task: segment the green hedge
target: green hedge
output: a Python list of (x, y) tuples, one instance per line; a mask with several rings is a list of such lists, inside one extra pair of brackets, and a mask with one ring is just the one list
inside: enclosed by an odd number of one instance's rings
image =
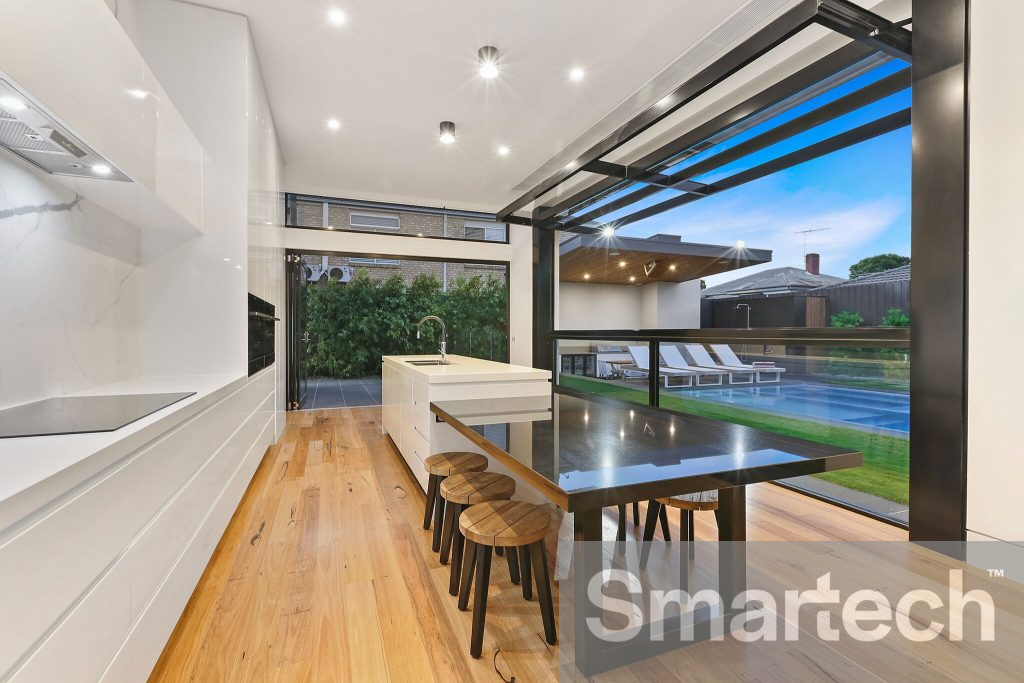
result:
[(446, 322), (448, 337), (448, 352), (507, 362), (508, 340), (507, 285), (503, 278), (485, 277), (457, 278), (446, 293), (436, 275), (420, 274), (408, 286), (398, 274), (384, 280), (371, 279), (367, 271), (361, 270), (347, 283), (332, 282), (307, 285), (306, 320), (310, 341), (305, 361), (308, 376), (346, 378), (379, 375), (382, 355), (435, 354), (440, 338), (440, 328), (434, 321), (424, 325), (422, 339), (416, 340), (416, 322), (425, 315), (437, 315)]

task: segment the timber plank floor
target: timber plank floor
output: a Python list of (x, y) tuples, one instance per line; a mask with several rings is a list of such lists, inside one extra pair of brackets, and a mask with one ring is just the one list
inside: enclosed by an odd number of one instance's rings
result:
[[(460, 613), (448, 591), (449, 572), (430, 550), (430, 533), (422, 530), (423, 494), (388, 439), (380, 434), (380, 407), (291, 412), (283, 438), (269, 449), (152, 674), (150, 681), (499, 681), (496, 666), (507, 680), (513, 673), (519, 682), (558, 681), (558, 649), (545, 644), (537, 601), (524, 602), (519, 588), (510, 583), (504, 560), (497, 558), (493, 567), (483, 655), (478, 661), (469, 657), (470, 613)], [(762, 652), (750, 675), (726, 675), (727, 680), (812, 680), (811, 669), (848, 680), (852, 671), (870, 680), (882, 678), (836, 649), (802, 642), (798, 655), (783, 647), (753, 647), (734, 642), (698, 645), (601, 676), (596, 680), (679, 680), (680, 675), (721, 677), (723, 658), (741, 662)], [(906, 540), (905, 532), (769, 484), (749, 488), (749, 540)], [(715, 539), (714, 514), (696, 514), (697, 539)], [(554, 563), (560, 525), (554, 522), (549, 540), (549, 559)], [(614, 508), (605, 515), (606, 537), (613, 539), (617, 522)], [(678, 534), (678, 515), (670, 515), (673, 536)], [(805, 659), (813, 647), (814, 668)], [(708, 653), (704, 645), (723, 647)]]

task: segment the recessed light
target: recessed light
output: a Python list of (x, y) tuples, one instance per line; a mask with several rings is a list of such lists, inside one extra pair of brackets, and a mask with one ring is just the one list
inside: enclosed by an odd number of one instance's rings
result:
[(28, 106), (21, 100), (15, 97), (9, 96), (0, 97), (0, 106), (9, 111), (23, 111)]
[(497, 153), (501, 156), (508, 156), (510, 152), (510, 151), (509, 147), (503, 145), (499, 147), (498, 146)]
[(739, 249), (744, 249), (745, 247), (745, 241), (743, 240), (737, 240), (736, 244), (736, 248)]
[(335, 8), (331, 8), (327, 13), (327, 18), (330, 23), (336, 26), (341, 26), (346, 23), (347, 17), (341, 9)]
[(630, 282), (634, 282), (636, 281), (636, 277), (634, 276), (630, 276), (629, 279)]
[(590, 275), (589, 273), (584, 273), (583, 275), (583, 279), (585, 280), (589, 280), (591, 276)]
[(483, 46), (478, 51), (478, 55), (479, 67), (478, 71), (480, 76), (487, 79), (491, 79), (497, 76), (499, 72), (499, 67), (498, 65), (499, 53), (496, 47), (490, 46)]
[(229, 262), (232, 260), (228, 257), (224, 257), (223, 260), (225, 262)]
[(148, 96), (148, 92), (144, 90), (135, 88), (127, 90), (128, 94), (134, 98), (140, 100), (144, 99)]
[(451, 144), (455, 142), (455, 124), (450, 121), (442, 121), (440, 124), (440, 133), (439, 140), (444, 144)]
[(669, 266), (669, 270), (671, 271), (675, 271), (676, 269), (676, 265), (674, 264), (670, 264)]
[(622, 267), (626, 267), (627, 263), (624, 259), (619, 262), (619, 266)]
[(585, 75), (583, 68), (579, 67), (574, 67), (570, 70), (569, 75), (570, 79), (575, 82), (579, 82), (582, 81)]
[(327, 125), (328, 129), (333, 130), (340, 130), (341, 124), (339, 120), (335, 118), (332, 118), (327, 121)]
[(99, 175), (109, 175), (112, 171), (111, 167), (105, 164), (96, 164), (92, 166), (92, 171)]
[(615, 232), (615, 228), (611, 226), (607, 226), (602, 230), (602, 234), (606, 237), (614, 236)]

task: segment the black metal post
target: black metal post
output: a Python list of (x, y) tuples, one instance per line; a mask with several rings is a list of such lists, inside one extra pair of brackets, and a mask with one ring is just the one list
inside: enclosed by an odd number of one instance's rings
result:
[(660, 371), (660, 342), (652, 339), (649, 343), (649, 380), (648, 384), (649, 394), (649, 405), (657, 407), (660, 403), (660, 397), (659, 386), (661, 374)]
[(554, 331), (555, 261), (555, 235), (553, 231), (533, 228), (534, 249), (533, 270), (533, 367), (555, 371), (555, 355), (554, 342), (550, 334)]
[(968, 0), (915, 0), (914, 5), (913, 44), (915, 55), (912, 102), (914, 133), (912, 189), (912, 251), (914, 256), (911, 316), (913, 323), (910, 423), (911, 443), (910, 472), (910, 537), (912, 541), (964, 541), (966, 532), (967, 402), (966, 324), (967, 320), (968, 152), (967, 63)]

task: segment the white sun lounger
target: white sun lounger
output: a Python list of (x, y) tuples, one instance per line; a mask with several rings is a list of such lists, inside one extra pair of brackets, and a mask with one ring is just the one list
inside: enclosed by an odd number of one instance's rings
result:
[[(725, 366), (734, 367), (747, 368), (755, 372), (758, 383), (772, 383), (779, 382), (781, 378), (781, 374), (787, 370), (782, 367), (771, 367), (745, 364), (740, 361), (729, 345), (725, 344), (710, 344), (711, 348)], [(762, 373), (770, 374), (774, 374), (774, 379), (762, 379)]]
[[(648, 376), (650, 372), (649, 347), (643, 346), (627, 346), (628, 350), (633, 360), (636, 369)], [(664, 379), (664, 385), (668, 389), (670, 377), (682, 377), (686, 378), (686, 383), (678, 386), (683, 386), (687, 387), (692, 386), (693, 380), (693, 376), (699, 374), (697, 371), (663, 367), (659, 367), (659, 372)]]
[[(691, 366), (686, 362), (676, 346), (668, 344), (660, 346), (660, 354), (667, 367), (679, 370), (687, 370), (697, 375), (697, 386), (719, 386), (723, 384), (723, 377), (729, 373), (726, 370)], [(710, 377), (714, 377), (716, 381), (701, 382), (701, 377)]]
[[(755, 382), (756, 372), (750, 368), (735, 366), (721, 365), (715, 362), (702, 344), (692, 343), (688, 343), (683, 345), (686, 350), (693, 359), (697, 367), (718, 369), (728, 373), (730, 384), (751, 384)], [(737, 375), (747, 378), (744, 380), (737, 380)]]

